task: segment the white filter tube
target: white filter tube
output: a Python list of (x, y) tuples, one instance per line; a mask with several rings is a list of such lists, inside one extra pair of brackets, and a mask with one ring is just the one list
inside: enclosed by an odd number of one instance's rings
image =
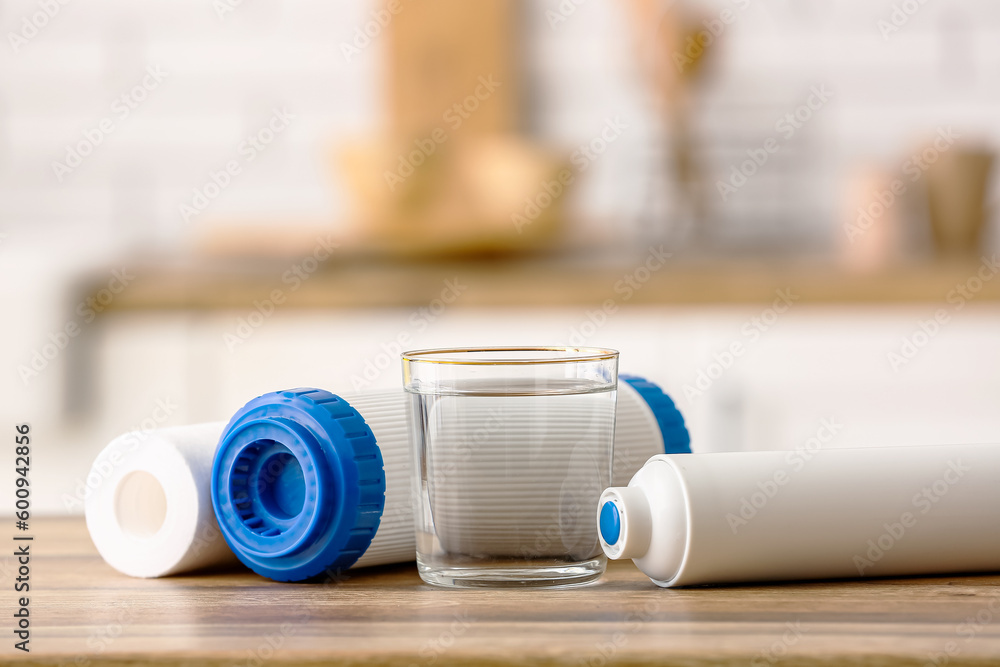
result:
[(162, 429), (148, 433), (127, 433), (115, 439), (99, 454), (92, 467), (89, 478), (102, 480), (85, 502), (86, 523), (91, 537), (101, 556), (113, 567), (126, 574), (137, 577), (159, 577), (202, 568), (238, 562), (221, 535), (213, 510), (209, 486), (214, 448), (226, 423), (217, 423)]
[(583, 394), (566, 397), (511, 396), (477, 405), (464, 396), (437, 396), (427, 416), (425, 466), (427, 497), (434, 534), (444, 552), (472, 556), (497, 555), (545, 557), (570, 554), (580, 561), (601, 552), (592, 521), (592, 510), (609, 478), (615, 415), (613, 398), (607, 394)]
[(1000, 445), (957, 445), (948, 446), (666, 455), (654, 456), (633, 478), (627, 487), (611, 487), (602, 494), (598, 515), (602, 546), (611, 559), (629, 558), (658, 585), (666, 587), (762, 581), (1000, 571), (1000, 465)]
[[(114, 440), (96, 458), (90, 475), (103, 480), (86, 501), (85, 511), (89, 533), (103, 559), (121, 572), (136, 577), (158, 577), (238, 562), (221, 535), (212, 506), (210, 494), (213, 459), (225, 422), (160, 429), (149, 433), (127, 433)], [(374, 435), (383, 459), (386, 486), (385, 505), (377, 533), (354, 567), (413, 561), (415, 553), (410, 456), (407, 416), (407, 395), (401, 389), (341, 395), (362, 415)], [(623, 381), (619, 386), (614, 480), (623, 482), (651, 455), (664, 451), (664, 441), (656, 416), (639, 392)]]
[(415, 554), (411, 484), (410, 474), (411, 466), (408, 440), (407, 397), (402, 390), (341, 395), (364, 417), (373, 433), (382, 456), (385, 476), (385, 505), (378, 529), (370, 545), (352, 567), (362, 567), (413, 561)]
[[(512, 547), (514, 553), (526, 550), (536, 554), (538, 537), (553, 525), (552, 508), (571, 508), (582, 504), (575, 481), (587, 482), (595, 478), (593, 450), (599, 450), (596, 434), (607, 426), (602, 419), (615, 420), (615, 451), (612, 483), (624, 483), (649, 457), (664, 451), (664, 440), (656, 417), (644, 398), (627, 382), (619, 383), (617, 417), (591, 408), (586, 398), (550, 426), (551, 432), (545, 434), (545, 451), (536, 451), (541, 434), (531, 430), (538, 421), (524, 418), (537, 409), (537, 401), (518, 397), (504, 398), (505, 416), (496, 417), (487, 407), (478, 412), (463, 410), (440, 420), (446, 430), (437, 449), (438, 469), (447, 472), (432, 489), (435, 523), (448, 549), (458, 552), (478, 552)], [(406, 411), (409, 396), (402, 392), (380, 392), (342, 396), (365, 417), (381, 450), (386, 478), (386, 501), (380, 526), (371, 544), (354, 567), (413, 561), (415, 541), (410, 449)], [(565, 528), (575, 522), (560, 516), (564, 539), (572, 541), (557, 550), (574, 549), (586, 554), (595, 548), (591, 530), (583, 527), (590, 514), (580, 517), (577, 531)], [(514, 489), (496, 471), (504, 467), (504, 458), (520, 455), (533, 460), (528, 479)], [(589, 508), (598, 495), (599, 487), (587, 500)], [(513, 443), (523, 444), (521, 453)]]

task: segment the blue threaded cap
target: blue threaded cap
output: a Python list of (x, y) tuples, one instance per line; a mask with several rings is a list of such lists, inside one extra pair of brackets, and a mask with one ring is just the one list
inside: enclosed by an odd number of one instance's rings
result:
[(367, 549), (379, 526), (385, 503), (385, 479), (381, 454), (372, 431), (357, 410), (340, 397), (320, 389), (302, 388), (266, 394), (250, 401), (233, 416), (222, 435), (213, 462), (211, 495), (214, 509), (223, 536), (238, 558), (255, 572), (278, 581), (304, 581), (330, 575), (351, 566)]
[(671, 398), (657, 385), (639, 376), (619, 374), (619, 380), (623, 380), (636, 390), (653, 412), (661, 433), (664, 445), (664, 453), (668, 454), (681, 453), (690, 453), (690, 435), (685, 425), (684, 418)]

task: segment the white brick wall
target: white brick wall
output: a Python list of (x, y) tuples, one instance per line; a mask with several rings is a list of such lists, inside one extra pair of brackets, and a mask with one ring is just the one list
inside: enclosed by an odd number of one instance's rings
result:
[[(328, 156), (341, 139), (377, 131), (381, 124), (378, 41), (349, 63), (339, 50), (378, 3), (352, 0), (277, 3), (246, 0), (220, 20), (212, 2), (101, 0), (67, 4), (16, 53), (7, 36), (40, 8), (39, 0), (10, 0), (0, 5), (0, 190), (0, 229), (22, 224), (56, 225), (105, 238), (109, 243), (178, 240), (191, 232), (179, 220), (177, 207), (277, 105), (296, 113), (296, 123), (218, 199), (205, 217), (343, 221), (350, 206)], [(716, 72), (705, 88), (697, 125), (716, 218), (725, 237), (759, 243), (799, 238), (806, 244), (822, 244), (832, 233), (845, 170), (860, 160), (897, 161), (923, 132), (940, 124), (954, 124), (997, 145), (1000, 140), (1000, 5), (984, 0), (927, 0), (902, 29), (884, 41), (875, 22), (891, 15), (893, 0), (837, 2), (758, 0), (705, 0), (688, 4), (712, 17), (728, 6), (738, 18), (710, 51)], [(585, 0), (565, 22), (551, 28), (545, 12), (559, 7), (559, 0), (523, 2), (525, 66), (532, 93), (530, 126), (543, 141), (569, 150), (596, 135), (606, 118), (621, 115), (631, 127), (585, 175), (573, 207), (582, 220), (616, 221), (619, 235), (637, 235), (650, 171), (663, 164), (661, 135), (633, 56), (632, 33), (621, 4), (610, 0)], [(722, 206), (711, 184), (772, 130), (776, 118), (799, 105), (812, 84), (826, 83), (837, 97), (737, 196)], [(139, 80), (147, 64), (159, 64), (170, 76), (63, 184), (57, 183), (50, 164), (108, 112), (111, 101)]]
[[(337, 45), (365, 20), (366, 2), (265, 3), (248, 0), (220, 21), (209, 2), (154, 2), (140, 4), (110, 1), (68, 4), (16, 54), (5, 37), (0, 55), (0, 226), (55, 224), (119, 242), (123, 222), (138, 232), (127, 236), (161, 241), (189, 234), (176, 210), (207, 177), (208, 173), (235, 155), (239, 141), (262, 126), (274, 107), (284, 107), (296, 116), (295, 122), (214, 202), (204, 217), (291, 218), (333, 220), (344, 213), (343, 196), (329, 166), (329, 152), (339, 139), (360, 131), (372, 132), (378, 127), (377, 80), (378, 51), (374, 46), (351, 63), (346, 63)], [(61, 184), (53, 173), (52, 160), (63, 160), (67, 146), (84, 138), (82, 133), (112, 114), (111, 102), (142, 79), (146, 65), (157, 65), (169, 75)], [(20, 27), (22, 17), (39, 10), (36, 2), (4, 2), (0, 19), (4, 36)]]

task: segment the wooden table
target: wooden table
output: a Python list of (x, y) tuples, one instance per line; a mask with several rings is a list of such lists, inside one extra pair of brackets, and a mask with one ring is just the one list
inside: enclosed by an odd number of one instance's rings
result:
[[(412, 564), (364, 570), (332, 586), (276, 584), (245, 571), (152, 580), (131, 579), (114, 571), (97, 556), (81, 519), (49, 519), (33, 521), (31, 617), (33, 630), (30, 655), (13, 650), (10, 631), (5, 629), (0, 661), (74, 665), (157, 663), (254, 666), (283, 664), (446, 665), (464, 663), (599, 666), (610, 664), (746, 665), (825, 664), (918, 665), (1000, 664), (1000, 576), (972, 576), (674, 590), (658, 589), (629, 563), (613, 563), (601, 584), (578, 590), (444, 590), (422, 584)], [(4, 628), (9, 628), (13, 603), (11, 557), (2, 560)]]

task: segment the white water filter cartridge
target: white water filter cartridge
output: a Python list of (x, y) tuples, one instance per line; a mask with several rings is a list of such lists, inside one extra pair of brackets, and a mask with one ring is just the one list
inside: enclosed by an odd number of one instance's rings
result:
[(234, 564), (238, 561), (221, 536), (213, 511), (209, 482), (215, 445), (225, 426), (224, 422), (125, 433), (111, 442), (95, 459), (87, 479), (89, 493), (85, 501), (86, 523), (92, 540), (105, 561), (121, 572), (136, 577), (158, 577), (219, 565)]
[(827, 450), (663, 455), (653, 457), (625, 487), (611, 487), (602, 494), (597, 518), (603, 550), (612, 559), (630, 558), (652, 580), (662, 587), (782, 580), (922, 575), (1000, 570), (1000, 445), (956, 445)]
[[(279, 542), (278, 551), (310, 552), (313, 566), (323, 565), (312, 577), (330, 568), (357, 567), (412, 561), (415, 555), (407, 416), (407, 395), (401, 389), (340, 395), (339, 419), (329, 420), (330, 402), (313, 415), (313, 406), (287, 411), (289, 404), (309, 403), (309, 395), (334, 396), (311, 388), (267, 395), (250, 402), (228, 425), (222, 422), (126, 434), (113, 441), (97, 456), (88, 479), (95, 479), (85, 510), (89, 532), (101, 555), (112, 567), (132, 576), (157, 577), (236, 562), (231, 546), (242, 561), (268, 577), (299, 579), (317, 567), (274, 564), (272, 554), (252, 555)], [(619, 385), (613, 483), (623, 484), (652, 454), (688, 451), (689, 438), (682, 419), (670, 399), (655, 385), (637, 377), (622, 376)], [(301, 522), (307, 517), (340, 525), (352, 537), (341, 546), (346, 553), (303, 547), (324, 539), (336, 544), (338, 532), (323, 536)], [(220, 467), (213, 499), (213, 460), (227, 455), (233, 455), (227, 466)], [(358, 511), (353, 528), (345, 506), (370, 505)], [(241, 483), (248, 492), (240, 509), (233, 502)], [(361, 502), (373, 488), (377, 497)], [(338, 424), (351, 424), (346, 431)]]
[[(506, 396), (501, 400), (470, 405), (466, 396), (438, 395), (426, 410), (424, 430), (434, 446), (426, 451), (427, 466), (435, 471), (424, 480), (433, 534), (421, 530), (417, 540), (424, 540), (429, 550), (477, 558), (509, 553), (512, 557), (559, 557), (567, 552), (581, 561), (601, 551), (592, 521), (592, 511), (603, 489), (600, 457), (607, 457), (607, 436), (617, 424), (611, 483), (624, 483), (646, 459), (660, 452), (650, 447), (657, 431), (669, 433), (671, 427), (657, 428), (652, 416), (663, 418), (670, 412), (678, 424), (682, 418), (671, 404), (652, 411), (649, 402), (664, 398), (658, 388), (626, 375), (619, 383), (617, 410), (604, 410), (604, 394), (575, 395), (572, 402), (549, 403), (534, 396)], [(686, 428), (682, 437), (687, 442)]]

